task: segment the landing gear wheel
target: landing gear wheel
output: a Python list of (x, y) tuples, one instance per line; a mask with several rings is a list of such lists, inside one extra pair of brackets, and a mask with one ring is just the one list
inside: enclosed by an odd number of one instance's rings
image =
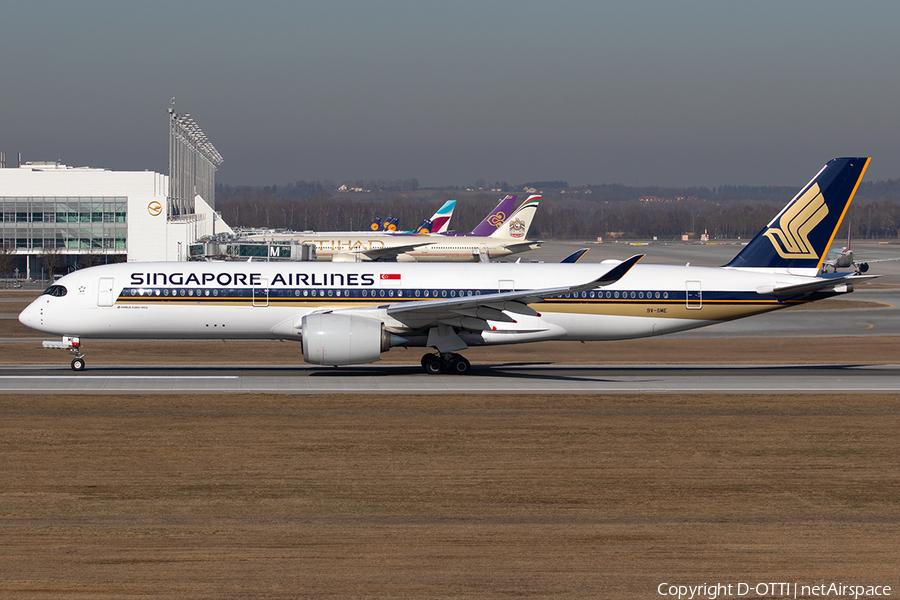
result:
[(83, 371), (85, 368), (85, 362), (83, 358), (74, 358), (71, 363), (71, 368), (75, 371)]
[(442, 372), (443, 368), (443, 362), (439, 356), (432, 354), (425, 354), (422, 359), (422, 365), (427, 374), (438, 374)]
[(461, 355), (454, 355), (449, 362), (449, 372), (454, 374), (465, 375), (469, 373), (471, 366), (469, 361)]

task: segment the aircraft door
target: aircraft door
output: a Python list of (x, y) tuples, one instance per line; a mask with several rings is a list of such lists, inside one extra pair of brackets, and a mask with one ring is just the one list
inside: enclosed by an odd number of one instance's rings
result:
[(498, 280), (498, 292), (504, 292), (515, 291), (515, 287), (514, 280)]
[(262, 278), (259, 285), (253, 287), (252, 305), (255, 307), (264, 307), (268, 306), (269, 295), (268, 284), (268, 278)]
[(101, 277), (99, 280), (97, 305), (100, 307), (110, 307), (114, 305), (114, 278), (110, 277)]
[(686, 308), (692, 310), (698, 310), (702, 308), (702, 289), (700, 281), (692, 280), (686, 280)]

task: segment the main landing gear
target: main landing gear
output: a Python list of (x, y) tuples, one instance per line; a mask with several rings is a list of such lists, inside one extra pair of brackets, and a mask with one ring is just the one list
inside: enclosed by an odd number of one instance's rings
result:
[(429, 374), (435, 374), (446, 373), (464, 375), (470, 372), (471, 366), (468, 360), (464, 357), (455, 353), (444, 353), (440, 354), (427, 354), (422, 357), (421, 363), (424, 370)]

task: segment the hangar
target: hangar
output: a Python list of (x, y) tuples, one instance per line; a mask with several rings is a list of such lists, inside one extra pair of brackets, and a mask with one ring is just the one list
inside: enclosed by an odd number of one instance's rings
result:
[(111, 262), (136, 261), (175, 261), (188, 259), (190, 245), (200, 238), (231, 231), (214, 210), (214, 173), (222, 158), (189, 115), (179, 115), (170, 109), (169, 175), (148, 171), (117, 171), (101, 168), (67, 166), (58, 162), (28, 162), (7, 168), (4, 156), (0, 152), (0, 238), (0, 276), (30, 279), (50, 279), (55, 274), (64, 274), (73, 269)]

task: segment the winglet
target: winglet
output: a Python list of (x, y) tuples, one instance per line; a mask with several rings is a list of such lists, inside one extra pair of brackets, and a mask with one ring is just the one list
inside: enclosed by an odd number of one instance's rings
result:
[(620, 263), (611, 269), (605, 274), (592, 283), (594, 287), (599, 287), (609, 285), (619, 280), (627, 274), (635, 264), (645, 257), (644, 253), (639, 255), (635, 255)]
[(559, 262), (564, 263), (577, 263), (583, 256), (583, 255), (589, 251), (589, 248), (583, 248), (576, 251), (565, 258)]

